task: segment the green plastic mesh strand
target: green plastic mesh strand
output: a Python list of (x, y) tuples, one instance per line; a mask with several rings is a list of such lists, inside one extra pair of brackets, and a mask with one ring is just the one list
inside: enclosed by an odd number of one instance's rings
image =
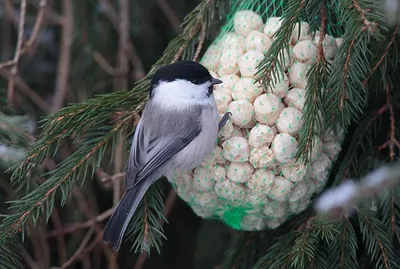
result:
[[(221, 28), (219, 36), (214, 40), (217, 41), (224, 33), (233, 31), (234, 25), (233, 20), (236, 12), (242, 10), (250, 10), (255, 12), (266, 22), (270, 17), (281, 16), (288, 1), (280, 0), (243, 0), (245, 1), (237, 0), (232, 1), (232, 5), (230, 13), (227, 15), (226, 22)], [(340, 22), (335, 21), (338, 16), (339, 12), (338, 7), (338, 1), (330, 2), (326, 3), (327, 8), (326, 9), (328, 14), (327, 33), (334, 36), (342, 36), (342, 28)]]
[[(294, 160), (298, 144), (298, 133), (303, 123), (302, 118), (307, 82), (306, 73), (316, 59), (316, 46), (319, 36), (314, 34), (317, 29), (313, 29), (315, 22), (302, 20), (301, 27), (294, 27), (291, 38), (289, 53), (282, 52), (283, 66), (283, 73), (273, 87), (265, 89), (254, 80), (256, 69), (274, 40), (274, 35), (280, 24), (279, 19), (286, 5), (286, 1), (253, 1), (234, 1), (226, 23), (221, 29), (220, 34), (209, 47), (200, 62), (209, 69), (213, 76), (221, 78), (224, 83), (215, 88), (214, 95), (221, 118), (226, 111), (232, 112), (232, 117), (220, 131), (218, 137), (218, 145), (210, 156), (198, 167), (191, 171), (176, 171), (174, 178), (170, 180), (178, 195), (185, 200), (197, 215), (204, 218), (221, 220), (234, 229), (251, 231), (276, 228), (292, 216), (304, 211), (309, 205), (313, 196), (317, 195), (326, 185), (331, 167), (338, 157), (344, 137), (344, 132), (335, 133), (331, 130), (315, 133), (311, 161), (307, 166)], [(332, 61), (340, 43), (340, 25), (335, 22), (336, 7), (331, 6), (327, 8), (328, 20), (327, 35), (324, 41), (324, 56), (328, 61)]]

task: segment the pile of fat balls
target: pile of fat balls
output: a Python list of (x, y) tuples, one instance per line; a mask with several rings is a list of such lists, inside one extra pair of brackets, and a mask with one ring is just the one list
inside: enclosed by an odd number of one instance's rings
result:
[[(214, 93), (221, 119), (226, 111), (233, 113), (231, 118), (219, 133), (218, 146), (204, 163), (192, 171), (177, 171), (171, 182), (180, 197), (188, 203), (196, 214), (204, 218), (218, 218), (226, 221), (227, 212), (239, 212), (240, 225), (239, 229), (251, 231), (278, 227), (292, 215), (300, 213), (307, 208), (313, 195), (320, 192), (326, 185), (331, 167), (341, 150), (341, 145), (345, 132), (335, 133), (332, 130), (314, 137), (310, 165), (305, 165), (295, 160), (298, 143), (298, 133), (303, 124), (302, 111), (305, 101), (307, 80), (306, 74), (311, 65), (316, 62), (319, 33), (311, 34), (308, 22), (296, 24), (291, 34), (290, 51), (282, 50), (284, 73), (275, 81), (274, 86), (266, 89), (255, 80), (256, 69), (274, 40), (274, 35), (283, 23), (280, 17), (270, 17), (265, 24), (257, 13), (249, 10), (242, 10), (234, 14), (234, 31), (225, 33), (210, 46), (200, 62), (208, 68), (213, 76), (221, 79), (224, 83), (217, 86)], [(323, 44), (324, 57), (328, 61), (332, 61), (342, 40), (326, 34)]]

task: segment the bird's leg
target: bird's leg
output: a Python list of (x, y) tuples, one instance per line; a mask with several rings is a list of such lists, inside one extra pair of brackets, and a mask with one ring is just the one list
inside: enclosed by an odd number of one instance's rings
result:
[(230, 112), (226, 112), (222, 118), (219, 123), (219, 129), (220, 129), (224, 126), (225, 126), (227, 122), (230, 118), (232, 115), (232, 113)]

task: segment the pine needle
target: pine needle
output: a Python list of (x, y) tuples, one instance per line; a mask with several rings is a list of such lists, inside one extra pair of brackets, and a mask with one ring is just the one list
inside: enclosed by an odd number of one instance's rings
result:
[(282, 24), (278, 31), (276, 32), (274, 37), (275, 39), (272, 43), (267, 53), (264, 58), (257, 67), (256, 80), (262, 83), (265, 88), (272, 87), (276, 84), (283, 75), (284, 51), (289, 52), (289, 43), (291, 36), (292, 31), (295, 23), (300, 21), (304, 7), (305, 7), (306, 1), (304, 0), (299, 1), (295, 0), (288, 0), (287, 5), (282, 15)]
[(377, 218), (376, 213), (370, 210), (366, 209), (359, 209), (358, 212), (358, 216), (360, 227), (364, 242), (367, 248), (367, 252), (371, 258), (375, 263), (375, 268), (383, 268), (387, 269), (392, 268), (398, 268), (399, 266), (394, 261), (394, 253), (393, 249), (388, 232), (385, 225)]
[(0, 268), (5, 269), (20, 269), (24, 268), (20, 262), (18, 255), (20, 251), (18, 248), (18, 244), (16, 238), (11, 238), (11, 239), (4, 243), (5, 244), (0, 244)]
[(357, 237), (354, 229), (351, 222), (345, 217), (341, 222), (335, 223), (338, 231), (332, 243), (329, 247), (329, 252), (328, 261), (332, 268), (345, 269), (350, 268), (355, 269), (359, 268), (356, 251), (358, 247), (357, 242)]
[(303, 125), (299, 132), (299, 143), (296, 158), (302, 160), (304, 164), (310, 161), (316, 130), (318, 135), (324, 129), (323, 124), (324, 115), (323, 112), (324, 112), (323, 105), (325, 98), (324, 90), (326, 86), (329, 75), (328, 65), (324, 57), (323, 47), (326, 31), (326, 1), (317, 0), (319, 4), (314, 4), (312, 8), (317, 8), (320, 12), (321, 24), (319, 38), (319, 44), (317, 44), (317, 57), (316, 62), (309, 70), (306, 75), (308, 83), (307, 82), (305, 101), (304, 107), (302, 111), (303, 115)]
[(160, 180), (153, 185), (145, 195), (139, 206), (128, 227), (127, 232), (126, 239), (133, 242), (131, 249), (136, 253), (149, 252), (150, 255), (150, 249), (155, 248), (159, 254), (161, 250), (162, 241), (167, 239), (163, 232), (163, 226), (161, 221), (167, 221), (163, 214), (163, 206), (164, 194), (162, 186), (163, 182)]
[(374, 41), (378, 41), (382, 38), (381, 31), (385, 29), (382, 25), (383, 17), (376, 2), (371, 0), (344, 0), (340, 2), (340, 19), (344, 24), (345, 29), (342, 44), (339, 48), (333, 62), (327, 89), (329, 89), (326, 99), (325, 105), (327, 115), (332, 115), (327, 119), (329, 125), (334, 126), (337, 121), (343, 128), (347, 128), (353, 122), (359, 120), (366, 102), (367, 92), (366, 86), (363, 82), (364, 76), (370, 72), (371, 68), (370, 60), (372, 56), (369, 45)]

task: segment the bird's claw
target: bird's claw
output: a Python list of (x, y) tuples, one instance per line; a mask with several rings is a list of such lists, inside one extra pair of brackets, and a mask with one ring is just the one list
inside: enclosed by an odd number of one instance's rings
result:
[(219, 123), (219, 129), (220, 129), (224, 126), (225, 126), (227, 122), (230, 118), (232, 115), (232, 113), (230, 112), (226, 112), (222, 118)]

